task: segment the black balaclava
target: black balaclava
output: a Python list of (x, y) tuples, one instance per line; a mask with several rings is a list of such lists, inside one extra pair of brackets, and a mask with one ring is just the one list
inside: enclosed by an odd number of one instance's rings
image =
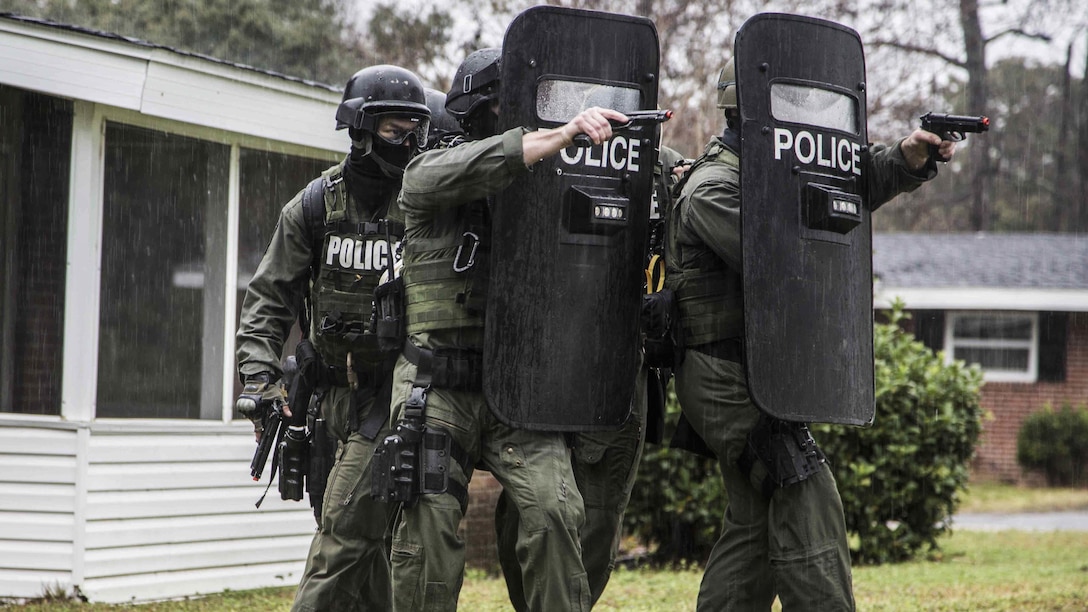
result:
[(392, 145), (367, 132), (351, 130), (352, 146), (345, 166), (344, 177), (348, 192), (358, 205), (376, 203), (383, 208), (395, 192), (399, 190), (404, 168), (412, 157), (413, 147), (403, 145)]
[(727, 125), (723, 132), (722, 137), (723, 144), (736, 153), (740, 153), (740, 136), (739, 132), (740, 126), (740, 118), (734, 113), (730, 112), (726, 112)]
[(723, 132), (721, 138), (723, 143), (730, 149), (739, 153), (740, 149), (740, 138), (739, 131), (732, 127), (726, 127)]
[(473, 140), (479, 140), (498, 134), (498, 116), (496, 112), (492, 111), (490, 102), (488, 101), (480, 105), (474, 113), (462, 122), (462, 126), (469, 137)]

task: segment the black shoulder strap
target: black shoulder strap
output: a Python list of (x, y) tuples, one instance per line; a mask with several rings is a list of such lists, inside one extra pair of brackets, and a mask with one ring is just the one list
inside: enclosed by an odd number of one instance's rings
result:
[[(319, 257), (318, 253), (324, 240), (325, 232), (325, 202), (324, 197), (325, 181), (323, 177), (318, 177), (309, 183), (303, 192), (302, 203), (305, 226), (311, 237), (311, 248), (314, 254), (314, 262), (317, 263)], [(316, 264), (312, 270), (316, 271)]]
[[(325, 202), (324, 198), (325, 182), (324, 177), (318, 177), (309, 183), (304, 190), (302, 196), (302, 204), (304, 225), (305, 231), (311, 236), (310, 243), (312, 256), (310, 270), (311, 279), (316, 279), (319, 271), (321, 252), (325, 235)], [(303, 338), (308, 337), (309, 329), (309, 315), (311, 307), (308, 291), (303, 306), (299, 311), (299, 324)]]

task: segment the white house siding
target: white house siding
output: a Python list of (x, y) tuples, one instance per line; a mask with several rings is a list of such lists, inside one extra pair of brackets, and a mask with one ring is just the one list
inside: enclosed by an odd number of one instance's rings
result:
[(35, 597), (54, 585), (65, 587), (70, 584), (74, 558), (77, 461), (77, 428), (40, 427), (16, 422), (0, 424), (0, 596)]
[(269, 480), (270, 464), (262, 483), (253, 483), (249, 477), (249, 464), (254, 448), (251, 427), (177, 423), (93, 425), (87, 453), (85, 554), (81, 590), (91, 601), (116, 602), (162, 598), (277, 585), (295, 585), (299, 580), (315, 525), (308, 503), (280, 501), (275, 483), (259, 510), (253, 506)]
[(0, 597), (34, 598), (52, 589), (76, 589), (93, 602), (120, 603), (271, 586), (292, 586), (298, 583), (315, 526), (308, 503), (281, 501), (274, 483), (260, 509), (253, 506), (268, 484), (269, 464), (261, 484), (249, 479), (249, 464), (254, 448), (251, 427), (181, 422), (95, 423), (89, 427), (63, 423), (19, 423), (17, 418), (0, 418)]

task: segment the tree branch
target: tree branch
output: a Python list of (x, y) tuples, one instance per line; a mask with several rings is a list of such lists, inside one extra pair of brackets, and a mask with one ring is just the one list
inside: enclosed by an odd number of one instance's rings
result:
[(1027, 32), (1018, 28), (1013, 28), (996, 34), (983, 40), (986, 45), (1006, 35), (1013, 35), (1050, 42), (1053, 39), (1048, 34)]
[(966, 68), (966, 62), (957, 58), (947, 55), (935, 49), (895, 41), (879, 40), (871, 41), (868, 44), (875, 47), (888, 47), (938, 58), (952, 65), (963, 68)]

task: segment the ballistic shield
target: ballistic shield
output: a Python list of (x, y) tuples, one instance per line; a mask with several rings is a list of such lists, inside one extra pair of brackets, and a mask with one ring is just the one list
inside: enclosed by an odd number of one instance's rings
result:
[[(530, 174), (499, 194), (492, 208), (491, 277), (486, 311), (484, 391), (491, 408), (503, 423), (532, 430), (588, 431), (618, 429), (628, 417), (639, 363), (639, 315), (658, 126), (652, 122), (632, 125), (601, 145), (570, 147), (558, 155), (535, 164)], [(563, 125), (585, 108), (596, 106), (630, 112), (656, 108), (659, 53), (657, 32), (651, 20), (631, 16), (539, 5), (520, 14), (509, 26), (503, 45), (499, 115), (500, 127), (554, 128)]]
[(871, 236), (870, 212), (860, 186), (867, 147), (865, 69), (862, 41), (855, 31), (836, 23), (809, 17), (771, 13), (754, 15), (737, 32), (735, 48), (736, 89), (741, 120), (741, 214), (746, 358), (750, 397), (762, 410), (783, 420), (865, 425), (873, 421), (874, 393)]

